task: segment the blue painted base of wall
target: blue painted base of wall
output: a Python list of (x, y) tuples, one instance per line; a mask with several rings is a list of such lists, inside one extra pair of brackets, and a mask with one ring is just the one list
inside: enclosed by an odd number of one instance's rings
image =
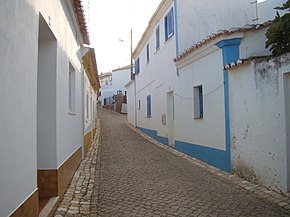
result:
[(167, 145), (168, 143), (168, 138), (159, 136), (157, 135), (157, 131), (155, 130), (151, 130), (139, 127), (137, 127), (138, 129), (152, 138), (161, 143)]
[[(198, 145), (179, 141), (175, 141), (175, 145), (176, 149), (177, 150), (188, 155), (196, 158), (213, 166), (225, 171), (230, 172), (229, 166), (230, 164), (227, 159), (227, 155), (226, 151), (224, 151), (208, 147)], [(139, 127), (137, 127), (138, 129), (152, 138), (163, 144), (168, 145), (168, 138), (164, 137), (158, 136), (156, 130), (151, 130)]]
[(175, 141), (176, 149), (177, 150), (184, 153), (188, 155), (196, 158), (213, 166), (228, 172), (228, 164), (226, 156), (226, 151), (224, 151), (208, 147), (198, 145), (179, 141)]

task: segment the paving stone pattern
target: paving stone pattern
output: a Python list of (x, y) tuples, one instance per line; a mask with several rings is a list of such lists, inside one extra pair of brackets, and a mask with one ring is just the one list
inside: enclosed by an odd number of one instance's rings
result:
[(95, 139), (86, 157), (81, 163), (70, 184), (54, 216), (58, 217), (89, 216), (95, 217), (100, 216), (290, 216), (290, 201), (289, 197), (241, 179), (236, 176), (224, 172), (157, 142), (130, 125), (126, 121), (126, 116), (117, 114), (113, 112), (100, 109), (98, 113), (102, 123), (98, 122), (98, 128)]
[[(159, 146), (142, 137), (125, 124), (126, 119), (126, 115), (120, 115), (100, 109), (98, 112), (101, 123), (101, 129), (99, 145), (99, 155), (96, 167), (95, 187), (91, 199), (92, 203), (90, 213), (91, 216), (289, 216), (289, 212), (282, 208), (282, 204), (278, 205), (269, 202), (263, 193), (263, 188), (238, 179), (232, 179), (233, 175), (224, 175), (224, 173), (211, 167), (206, 168), (202, 163), (199, 165), (189, 160), (181, 154), (180, 156), (168, 149)], [(282, 196), (277, 197), (277, 202), (281, 202)], [(252, 192), (261, 192), (260, 196)], [(286, 202), (283, 206), (288, 206)], [(273, 193), (273, 197), (277, 196)]]

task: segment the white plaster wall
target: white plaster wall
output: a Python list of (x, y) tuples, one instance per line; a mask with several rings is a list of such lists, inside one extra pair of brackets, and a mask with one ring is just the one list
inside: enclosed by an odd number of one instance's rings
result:
[[(101, 88), (107, 85), (110, 85), (111, 85), (112, 81), (112, 76), (105, 76), (107, 77), (100, 78), (100, 82)], [(107, 80), (107, 84), (106, 83)]]
[(244, 25), (254, 23), (252, 21), (255, 17), (255, 7), (251, 4), (252, 0), (218, 0), (214, 1), (214, 3), (210, 0), (199, 0), (195, 1), (189, 0), (185, 0), (181, 1), (177, 1), (178, 31), (179, 42), (179, 53), (183, 52), (187, 48), (209, 36), (221, 29), (228, 29), (234, 27), (240, 27)]
[[(172, 89), (172, 83), (178, 77), (173, 59), (176, 53), (175, 38), (175, 34), (165, 42), (164, 25), (164, 17), (173, 5), (173, 2), (158, 22), (156, 22), (153, 30), (145, 46), (136, 56), (140, 58), (140, 73), (136, 76), (137, 106), (140, 99), (141, 103), (141, 109), (137, 111), (137, 125), (140, 127), (153, 130), (157, 130), (157, 134), (160, 136), (167, 137), (167, 130), (166, 126), (163, 126), (161, 120), (162, 115), (166, 115), (167, 111), (166, 93)], [(156, 52), (155, 45), (155, 29), (159, 24), (160, 32), (160, 48)], [(147, 96), (151, 94), (151, 118), (147, 118)], [(150, 49), (150, 59), (147, 64), (146, 52), (147, 54), (146, 47), (147, 43), (149, 43)]]
[[(232, 148), (232, 165), (234, 170), (253, 180), (256, 180), (274, 189), (278, 189), (283, 191), (287, 191), (287, 182), (289, 186), (289, 180), (287, 181), (287, 172), (290, 168), (287, 164), (287, 156), (285, 102), (284, 89), (283, 73), (290, 72), (289, 59), (289, 55), (281, 60), (282, 64), (277, 61), (266, 61), (259, 63), (245, 65), (229, 72), (230, 95), (231, 132)], [(286, 115), (289, 117), (287, 110)]]
[(114, 90), (112, 85), (108, 85), (101, 88), (101, 96), (100, 98), (102, 107), (104, 104), (104, 99), (110, 97), (112, 97), (114, 94)]
[(36, 125), (37, 71), (38, 14), (34, 7), (27, 1), (4, 0), (0, 2), (0, 63), (1, 67), (0, 74), (0, 149), (0, 171), (1, 175), (0, 182), (0, 216), (8, 216), (37, 189), (36, 176), (37, 165), (36, 144)]
[[(267, 1), (260, 2), (258, 5), (258, 16), (259, 20), (258, 21), (259, 23), (263, 23), (270, 20), (274, 19), (277, 10), (273, 9), (278, 6), (281, 6), (287, 1), (283, 0), (265, 0)], [(284, 15), (282, 14), (286, 13), (280, 10), (279, 13), (280, 15)]]
[[(81, 49), (78, 32), (74, 25), (74, 21), (72, 17), (72, 13), (69, 9), (70, 5), (65, 1), (61, 1), (53, 0), (55, 1), (41, 2), (36, 1), (37, 9), (43, 16), (47, 23), (48, 23), (57, 40), (58, 45), (57, 50), (57, 65), (56, 104), (57, 118), (56, 127), (57, 137), (56, 141), (57, 147), (57, 164), (55, 169), (60, 167), (83, 143), (82, 116), (82, 79), (81, 58), (85, 51)], [(68, 98), (69, 93), (68, 88), (69, 82), (69, 63), (71, 63), (75, 70), (75, 111), (73, 115), (69, 111)]]
[[(0, 216), (7, 216), (28, 198), (37, 188), (37, 110), (37, 79), (39, 14), (42, 14), (56, 38), (57, 42), (57, 59), (55, 104), (56, 108), (56, 145), (56, 152), (49, 159), (55, 159), (54, 163), (44, 161), (39, 166), (43, 169), (56, 169), (75, 151), (82, 145), (82, 114), (81, 101), (82, 97), (81, 84), (81, 56), (80, 45), (75, 41), (79, 34), (72, 21), (67, 19), (71, 14), (67, 8), (66, 1), (24, 1), (6, 0), (0, 2), (0, 30), (1, 34), (0, 43), (0, 61), (1, 65), (0, 80), (1, 113), (0, 120), (0, 143), (2, 147), (0, 154), (0, 170), (1, 174), (0, 191)], [(76, 110), (75, 115), (70, 115), (68, 105), (68, 71), (69, 61), (76, 69)], [(46, 158), (46, 153), (38, 158)]]
[[(91, 85), (86, 73), (84, 73), (84, 94), (83, 98), (84, 102), (84, 134), (88, 133), (96, 127), (95, 122), (96, 117), (97, 119), (97, 108), (96, 104), (97, 100), (97, 96), (94, 91)], [(89, 107), (88, 112), (89, 110), (88, 119), (87, 117), (87, 92), (89, 92)], [(92, 99), (92, 103), (91, 101)]]
[[(57, 75), (56, 71), (57, 53), (57, 43), (52, 35), (52, 39), (48, 40), (44, 40), (40, 39), (39, 43), (38, 58), (37, 88), (37, 165), (38, 169), (51, 169), (57, 167), (57, 140), (56, 136), (57, 132), (56, 127), (56, 79)], [(41, 37), (44, 37), (41, 32)]]
[(270, 54), (269, 49), (265, 49), (265, 45), (266, 39), (265, 35), (267, 28), (263, 28), (263, 29), (251, 31), (249, 31), (245, 33), (240, 45), (240, 59), (243, 59), (256, 56), (266, 56)]
[(119, 70), (113, 71), (112, 74), (112, 86), (114, 90), (114, 94), (118, 94), (117, 93), (118, 90), (122, 90), (122, 94), (125, 95), (125, 86), (130, 80), (131, 79), (130, 68), (129, 69)]
[[(193, 59), (191, 63), (179, 69), (179, 73), (180, 75), (177, 81), (174, 89), (175, 103), (175, 121), (174, 129), (175, 139), (181, 141), (213, 148), (221, 150), (225, 150), (225, 122), (224, 99), (223, 71), (222, 66), (222, 55), (221, 50), (216, 47), (213, 50), (201, 58), (197, 59)], [(203, 91), (203, 111), (204, 117), (201, 119), (194, 119), (193, 87), (202, 85)]]

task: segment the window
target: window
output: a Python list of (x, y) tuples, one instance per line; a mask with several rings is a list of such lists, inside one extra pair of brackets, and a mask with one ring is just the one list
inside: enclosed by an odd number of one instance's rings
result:
[(149, 62), (150, 58), (149, 50), (150, 52), (149, 47), (149, 42), (146, 47), (147, 53), (147, 64)]
[(117, 95), (122, 94), (122, 90), (118, 90), (117, 93)]
[(139, 74), (140, 70), (140, 58), (137, 58), (135, 61), (135, 73), (136, 75)]
[(160, 30), (159, 25), (156, 29), (155, 33), (156, 37), (156, 49), (157, 51), (160, 47)]
[(75, 70), (71, 63), (69, 63), (69, 112), (75, 112)]
[(138, 110), (142, 109), (141, 108), (141, 102), (142, 101), (138, 100)]
[(151, 118), (151, 95), (148, 95), (147, 98), (147, 118)]
[(165, 29), (165, 41), (167, 41), (174, 33), (174, 23), (173, 8), (171, 8), (169, 12), (167, 14), (164, 19)]
[(197, 119), (203, 118), (203, 92), (201, 84), (200, 86), (197, 86), (193, 88), (194, 102), (194, 118)]
[(89, 91), (87, 91), (86, 98), (86, 118), (88, 121), (89, 117)]

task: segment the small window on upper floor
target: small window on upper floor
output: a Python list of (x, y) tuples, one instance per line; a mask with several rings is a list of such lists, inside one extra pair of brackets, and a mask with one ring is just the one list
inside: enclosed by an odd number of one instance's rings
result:
[(148, 95), (147, 98), (147, 118), (151, 118), (151, 114), (152, 116), (151, 111), (151, 95)]
[(142, 101), (138, 100), (138, 110), (142, 109), (141, 108), (141, 102)]
[(173, 7), (172, 7), (165, 17), (164, 19), (165, 31), (165, 40), (166, 42), (169, 38), (173, 36), (174, 32), (174, 20)]
[(156, 49), (157, 51), (160, 47), (160, 29), (159, 25), (158, 25), (155, 31), (156, 39)]
[(135, 61), (135, 74), (138, 75), (140, 71), (140, 58), (137, 58)]
[(194, 104), (194, 117), (195, 119), (199, 119), (203, 118), (203, 90), (202, 85), (198, 85), (200, 86), (193, 87)]
[(147, 57), (147, 63), (149, 63), (150, 59), (150, 51), (149, 42), (146, 47)]

